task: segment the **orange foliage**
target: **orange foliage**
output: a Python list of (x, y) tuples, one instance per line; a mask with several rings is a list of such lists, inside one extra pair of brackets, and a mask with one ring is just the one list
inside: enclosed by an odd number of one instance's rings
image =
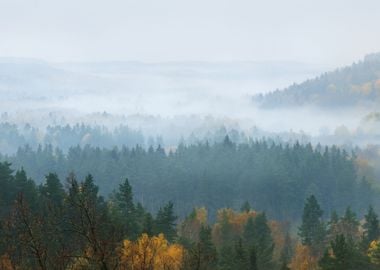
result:
[(231, 227), (233, 235), (238, 236), (242, 235), (243, 231), (248, 219), (251, 217), (255, 218), (257, 214), (255, 211), (243, 212), (235, 212), (234, 210), (227, 208), (219, 210), (218, 209), (217, 216), (217, 221), (214, 226), (213, 229), (213, 237), (214, 241), (217, 245), (220, 244), (221, 240), (221, 230), (222, 224), (224, 221), (226, 218), (228, 223)]
[(285, 240), (286, 236), (284, 225), (276, 221), (268, 221), (271, 232), (272, 237), (275, 245), (273, 256), (274, 260), (280, 260), (285, 244)]
[(290, 268), (292, 269), (303, 270), (317, 270), (318, 268), (318, 260), (317, 258), (312, 256), (311, 253), (310, 248), (299, 243), (298, 243), (295, 250), (295, 253), (290, 264)]
[(203, 208), (196, 208), (190, 216), (185, 219), (180, 228), (179, 233), (180, 236), (189, 240), (193, 242), (197, 242), (199, 237), (199, 235), (201, 228), (207, 224), (207, 216), (208, 216), (206, 208), (202, 207)]
[(9, 254), (5, 254), (0, 257), (0, 269), (5, 270), (14, 270), (14, 268), (10, 259), (8, 255)]
[(150, 237), (146, 234), (143, 234), (135, 243), (128, 240), (124, 241), (120, 256), (121, 269), (130, 270), (148, 270), (152, 269), (159, 270), (180, 270), (182, 263), (184, 250), (182, 246), (175, 244), (170, 245), (162, 233), (158, 236)]

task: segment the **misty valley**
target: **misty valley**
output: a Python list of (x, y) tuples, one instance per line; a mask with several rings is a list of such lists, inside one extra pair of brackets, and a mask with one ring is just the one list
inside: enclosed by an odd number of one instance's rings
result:
[(372, 54), (349, 66), (330, 71), (326, 67), (287, 62), (174, 62), (156, 63), (130, 62), (49, 62), (32, 59), (0, 58), (0, 92), (1, 96), (0, 139), (0, 269), (52, 269), (225, 270), (229, 269), (250, 270), (340, 270), (380, 269), (380, 231), (378, 214), (380, 207), (380, 54)]

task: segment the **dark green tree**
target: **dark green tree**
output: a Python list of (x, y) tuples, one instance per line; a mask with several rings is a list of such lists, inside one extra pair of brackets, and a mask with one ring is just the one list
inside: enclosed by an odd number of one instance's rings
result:
[(250, 252), (251, 256), (254, 252), (256, 264), (259, 269), (271, 269), (274, 267), (272, 257), (273, 257), (274, 245), (273, 240), (270, 229), (267, 222), (266, 213), (260, 213), (254, 218), (250, 217), (247, 221), (244, 228), (243, 235), (243, 239), (245, 244)]
[(37, 202), (37, 189), (34, 181), (30, 179), (28, 179), (26, 173), (23, 168), (22, 169), (17, 171), (14, 178), (15, 195), (17, 196), (22, 193), (23, 197), (23, 198), (32, 210), (34, 210), (38, 207)]
[(257, 254), (256, 250), (254, 246), (252, 246), (248, 249), (249, 251), (249, 270), (259, 270), (257, 260)]
[(155, 222), (155, 232), (156, 234), (163, 233), (168, 241), (173, 241), (177, 235), (176, 230), (176, 223), (177, 217), (174, 213), (174, 206), (173, 204), (170, 200), (165, 206), (159, 209)]
[(347, 207), (345, 213), (342, 217), (339, 222), (340, 233), (344, 235), (347, 238), (351, 238), (356, 241), (359, 240), (360, 235), (359, 234), (359, 222), (356, 215), (351, 209), (350, 207)]
[(365, 216), (365, 222), (363, 226), (364, 231), (363, 236), (363, 244), (365, 248), (366, 249), (367, 249), (370, 243), (375, 240), (378, 240), (380, 235), (379, 221), (378, 216), (375, 212), (372, 206), (370, 206), (366, 215)]
[(319, 263), (322, 270), (348, 270), (371, 269), (371, 266), (368, 257), (362, 254), (355, 243), (351, 239), (346, 239), (344, 235), (342, 234), (337, 236), (335, 240), (331, 242), (331, 253), (326, 250)]
[(199, 240), (197, 243), (193, 243), (191, 248), (189, 250), (188, 255), (185, 261), (185, 269), (192, 270), (213, 270), (217, 269), (217, 252), (215, 247), (212, 241), (211, 228), (207, 226), (202, 226), (199, 235)]
[(63, 186), (58, 177), (57, 174), (53, 173), (49, 173), (45, 178), (45, 183), (41, 185), (39, 189), (40, 191), (41, 196), (50, 204), (54, 207), (62, 207), (65, 196), (65, 192)]
[(251, 210), (251, 206), (248, 201), (245, 201), (241, 208), (241, 211), (244, 212), (249, 212)]
[(236, 242), (235, 244), (233, 258), (233, 269), (249, 270), (250, 263), (249, 256), (249, 255), (246, 248), (243, 244), (243, 242), (241, 238), (239, 238)]
[(141, 229), (139, 228), (138, 223), (137, 210), (133, 201), (132, 188), (127, 178), (123, 183), (119, 185), (119, 189), (113, 196), (112, 200), (113, 204), (112, 210), (112, 216), (115, 223), (118, 223), (124, 237), (130, 239), (136, 239), (139, 235)]
[(252, 246), (254, 245), (255, 235), (254, 223), (254, 219), (253, 217), (249, 217), (244, 227), (243, 235), (243, 239), (247, 246)]
[(319, 252), (322, 248), (323, 244), (326, 234), (326, 230), (325, 225), (322, 220), (322, 216), (323, 212), (320, 207), (317, 200), (314, 195), (311, 195), (306, 201), (303, 212), (302, 219), (302, 223), (299, 229), (299, 235), (301, 238), (303, 244), (309, 246), (312, 250), (314, 254)]

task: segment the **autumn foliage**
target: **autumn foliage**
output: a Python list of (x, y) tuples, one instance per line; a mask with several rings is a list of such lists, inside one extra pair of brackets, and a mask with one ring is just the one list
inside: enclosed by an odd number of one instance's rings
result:
[(120, 253), (120, 269), (129, 270), (148, 270), (152, 269), (157, 270), (178, 270), (181, 268), (184, 252), (183, 247), (177, 244), (169, 244), (162, 233), (157, 236), (150, 237), (146, 234), (143, 234), (136, 242), (124, 240)]

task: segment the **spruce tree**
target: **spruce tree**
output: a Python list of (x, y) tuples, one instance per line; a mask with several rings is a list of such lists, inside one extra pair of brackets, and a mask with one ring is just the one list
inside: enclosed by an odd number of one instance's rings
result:
[(114, 208), (115, 212), (113, 213), (116, 222), (120, 222), (120, 225), (122, 229), (124, 236), (129, 239), (136, 239), (139, 235), (140, 229), (138, 225), (137, 216), (137, 211), (133, 201), (133, 197), (132, 188), (127, 178), (123, 183), (119, 185), (118, 191), (114, 194), (113, 198), (114, 204)]
[(322, 216), (323, 212), (320, 207), (317, 200), (314, 195), (311, 195), (306, 201), (303, 212), (302, 219), (302, 223), (299, 229), (299, 235), (301, 238), (303, 244), (309, 246), (312, 250), (314, 254), (319, 252), (322, 247), (324, 239), (326, 234), (326, 230), (325, 225), (322, 220)]
[(359, 222), (355, 213), (352, 211), (350, 207), (347, 207), (345, 213), (341, 219), (340, 222), (340, 228), (341, 232), (340, 233), (344, 234), (346, 238), (350, 238), (354, 240), (359, 240)]
[(168, 241), (173, 241), (177, 234), (176, 231), (176, 223), (177, 217), (174, 213), (174, 206), (173, 204), (170, 200), (165, 206), (159, 209), (155, 222), (155, 232), (156, 234), (163, 233)]
[(253, 246), (255, 238), (254, 222), (254, 218), (253, 217), (249, 217), (244, 227), (243, 235), (243, 239), (247, 246)]
[(235, 244), (234, 251), (233, 261), (233, 265), (234, 269), (249, 270), (249, 264), (250, 266), (249, 257), (247, 251), (243, 243), (241, 238), (239, 238)]
[(241, 208), (241, 212), (246, 212), (248, 213), (251, 209), (251, 207), (248, 201), (245, 201)]
[(363, 226), (364, 230), (363, 239), (363, 243), (365, 248), (368, 248), (369, 244), (373, 241), (378, 239), (380, 235), (379, 221), (378, 216), (375, 212), (372, 206), (370, 206), (368, 210), (368, 212), (365, 216), (365, 222)]
[(344, 235), (342, 234), (337, 235), (335, 240), (331, 242), (331, 253), (326, 250), (324, 254), (319, 263), (322, 270), (352, 270), (371, 269), (369, 260), (367, 256), (363, 255), (354, 242), (350, 239), (346, 239)]
[(257, 254), (256, 250), (254, 246), (253, 246), (249, 248), (249, 270), (259, 270), (257, 263)]
[(40, 186), (40, 193), (44, 199), (45, 199), (56, 208), (58, 208), (62, 207), (65, 196), (65, 192), (63, 186), (58, 177), (57, 174), (53, 173), (49, 173), (45, 178), (45, 182), (44, 184)]
[(247, 221), (244, 228), (243, 235), (245, 245), (250, 249), (250, 255), (254, 254), (255, 265), (260, 269), (268, 269), (268, 270), (273, 268), (273, 261), (272, 261), (274, 246), (273, 240), (270, 229), (267, 222), (266, 213), (260, 213), (254, 218), (250, 217)]
[(273, 269), (273, 260), (272, 260), (274, 248), (273, 237), (272, 239), (271, 231), (268, 225), (266, 215), (265, 213), (259, 213), (254, 220), (253, 226), (254, 246), (256, 251), (257, 259), (257, 263), (258, 269), (263, 270), (269, 270)]
[(189, 250), (188, 256), (185, 262), (185, 269), (192, 270), (213, 270), (217, 269), (217, 252), (215, 247), (212, 241), (212, 231), (210, 227), (206, 226), (202, 226), (199, 233), (199, 240), (197, 243), (193, 243), (192, 247)]

